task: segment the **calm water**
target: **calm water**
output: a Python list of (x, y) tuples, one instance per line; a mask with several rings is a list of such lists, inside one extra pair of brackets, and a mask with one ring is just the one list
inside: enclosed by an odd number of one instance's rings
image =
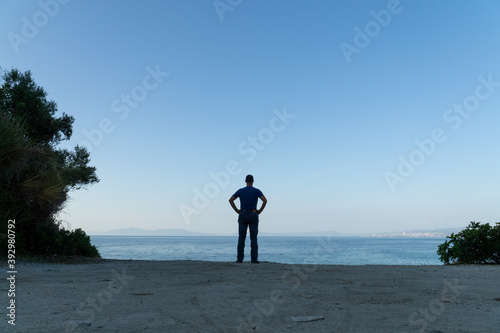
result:
[[(382, 238), (340, 237), (270, 237), (260, 236), (259, 241), (259, 260), (282, 263), (297, 264), (305, 263), (310, 264), (375, 265), (441, 265), (436, 252), (438, 245), (444, 242), (445, 238)], [(236, 252), (237, 236), (199, 237), (173, 237), (169, 236), (155, 237), (109, 236), (91, 236), (92, 243), (97, 246), (103, 258), (110, 259), (159, 260), (194, 260), (232, 262), (236, 259)], [(245, 261), (250, 260), (250, 243), (247, 236), (245, 252)]]

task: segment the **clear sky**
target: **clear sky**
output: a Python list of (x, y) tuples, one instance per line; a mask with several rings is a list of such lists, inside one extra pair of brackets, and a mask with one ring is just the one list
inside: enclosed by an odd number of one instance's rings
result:
[(60, 110), (76, 117), (73, 137), (63, 147), (87, 146), (101, 182), (86, 189), (71, 193), (71, 199), (60, 217), (69, 228), (82, 228), (89, 233), (133, 226), (146, 229), (173, 228), (232, 235), (237, 231), (236, 215), (227, 201), (250, 173), (269, 201), (260, 221), (260, 232), (336, 231), (346, 233), (368, 233), (467, 226), (469, 221), (500, 222), (499, 200), (500, 86), (500, 1), (334, 1), (252, 0), (154, 1), (52, 0), (26, 1), (3, 0), (0, 4), (0, 67), (30, 70), (36, 82), (44, 88)]

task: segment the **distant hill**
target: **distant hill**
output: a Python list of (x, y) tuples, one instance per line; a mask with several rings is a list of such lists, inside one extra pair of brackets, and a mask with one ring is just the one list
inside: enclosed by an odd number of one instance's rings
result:
[(443, 229), (423, 230), (414, 230), (401, 232), (389, 233), (371, 234), (361, 236), (363, 237), (426, 237), (445, 238), (453, 233), (457, 233), (464, 229), (465, 227), (461, 228), (447, 228)]
[(283, 236), (300, 237), (298, 236), (307, 237), (347, 237), (352, 236), (352, 235), (341, 233), (334, 231), (322, 231), (314, 232), (292, 233), (274, 233), (260, 232), (259, 230), (259, 236)]
[(138, 228), (126, 228), (124, 229), (118, 229), (105, 232), (94, 232), (88, 234), (95, 236), (103, 235), (108, 236), (215, 236), (215, 234), (204, 233), (198, 232), (193, 232), (182, 229), (166, 229), (146, 230)]
[[(146, 230), (139, 228), (126, 228), (122, 229), (118, 229), (104, 232), (89, 232), (88, 235), (97, 236), (101, 235), (106, 236), (219, 236), (221, 235), (206, 233), (188, 231), (184, 229), (166, 229)], [(352, 236), (347, 234), (343, 234), (335, 231), (323, 231), (321, 232), (288, 233), (275, 233), (259, 232), (259, 236), (300, 236), (309, 237), (320, 236), (331, 237)], [(231, 235), (233, 236), (237, 236), (237, 232)]]
[[(427, 237), (444, 238), (452, 233), (456, 233), (464, 229), (465, 227), (460, 228), (453, 228), (426, 230), (416, 230), (388, 233), (384, 233), (357, 235), (340, 233), (335, 231), (310, 232), (298, 233), (277, 233), (259, 232), (259, 236), (272, 236), (313, 237)], [(182, 229), (166, 229), (146, 230), (139, 228), (126, 228), (124, 229), (118, 229), (105, 232), (90, 232), (87, 234), (95, 236), (103, 235), (101, 236), (219, 236), (216, 234), (205, 233), (199, 232), (193, 232)], [(232, 236), (238, 235), (235, 232)]]

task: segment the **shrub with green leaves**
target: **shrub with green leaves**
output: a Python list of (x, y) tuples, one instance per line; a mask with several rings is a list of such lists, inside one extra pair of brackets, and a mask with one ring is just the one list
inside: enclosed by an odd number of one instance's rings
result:
[(495, 226), (492, 226), (488, 223), (484, 224), (472, 221), (465, 229), (456, 234), (454, 233), (447, 237), (449, 240), (438, 246), (438, 253), (440, 260), (446, 264), (500, 264), (500, 222), (497, 222)]

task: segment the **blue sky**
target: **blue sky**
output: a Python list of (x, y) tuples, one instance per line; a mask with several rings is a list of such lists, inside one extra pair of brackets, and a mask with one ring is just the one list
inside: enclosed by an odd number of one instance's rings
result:
[(181, 228), (192, 231), (231, 234), (237, 231), (236, 215), (227, 200), (243, 183), (249, 172), (270, 202), (261, 216), (261, 232), (339, 231), (345, 233), (368, 233), (467, 226), (469, 221), (500, 222), (498, 213), (500, 90), (500, 4), (496, 1), (237, 1), (70, 1), (66, 0), (10, 1), (0, 3), (0, 67), (30, 70), (36, 82), (48, 92), (48, 98), (57, 102), (59, 110), (75, 116), (74, 135), (63, 147), (73, 147), (78, 144), (88, 147), (102, 182), (71, 194), (71, 199), (60, 217), (69, 228), (82, 228), (89, 233), (136, 226), (144, 229)]

